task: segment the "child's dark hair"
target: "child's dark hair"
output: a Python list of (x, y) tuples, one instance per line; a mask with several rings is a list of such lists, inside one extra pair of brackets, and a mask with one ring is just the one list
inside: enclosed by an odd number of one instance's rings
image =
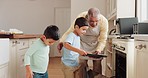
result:
[(83, 26), (89, 26), (88, 22), (84, 17), (80, 17), (78, 18), (77, 18), (75, 22), (74, 27), (77, 25), (79, 26), (79, 28)]
[(60, 36), (59, 28), (58, 27), (54, 25), (51, 25), (47, 27), (44, 32), (45, 37), (48, 39), (50, 38), (54, 40), (59, 40)]

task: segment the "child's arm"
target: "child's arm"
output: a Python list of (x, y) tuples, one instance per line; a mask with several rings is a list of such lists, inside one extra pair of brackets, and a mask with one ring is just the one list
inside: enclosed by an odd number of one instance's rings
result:
[(33, 78), (33, 73), (30, 67), (30, 65), (26, 65), (25, 68), (26, 66), (26, 78)]
[(29, 48), (28, 51), (25, 53), (24, 62), (26, 70), (26, 78), (33, 78), (33, 73), (30, 67), (30, 59), (32, 55), (32, 52), (31, 54), (32, 51), (31, 52)]
[(70, 43), (66, 42), (64, 42), (63, 45), (66, 49), (71, 50), (80, 54), (81, 55), (87, 55), (87, 51), (86, 53), (84, 50), (76, 48), (70, 45)]
[(26, 78), (33, 78), (33, 73), (30, 67), (30, 62), (31, 64), (30, 60), (32, 55), (36, 52), (37, 48), (35, 45), (36, 44), (32, 44), (25, 54), (24, 61), (24, 65), (26, 69)]

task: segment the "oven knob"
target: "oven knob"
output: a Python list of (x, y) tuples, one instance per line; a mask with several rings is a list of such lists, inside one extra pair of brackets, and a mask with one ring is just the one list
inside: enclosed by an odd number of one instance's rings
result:
[(123, 48), (123, 51), (125, 51), (125, 48)]
[(112, 46), (113, 48), (117, 46), (116, 44), (112, 44)]

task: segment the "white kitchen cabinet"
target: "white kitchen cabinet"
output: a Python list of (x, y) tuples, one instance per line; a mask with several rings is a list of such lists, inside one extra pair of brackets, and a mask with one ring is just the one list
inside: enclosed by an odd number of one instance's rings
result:
[(5, 64), (1, 65), (0, 66), (0, 78), (8, 78), (8, 63)]
[(17, 78), (25, 78), (25, 71), (24, 60), (24, 56), (26, 52), (29, 47), (29, 40), (27, 39), (20, 39), (18, 40), (17, 41), (17, 47), (16, 45), (17, 49), (16, 53), (17, 51), (16, 55), (16, 59), (17, 57), (16, 61), (16, 65), (17, 69), (16, 67), (17, 71)]
[(7, 38), (0, 38), (0, 65), (7, 63), (8, 63), (9, 59), (9, 39)]
[(36, 38), (32, 39), (11, 39), (10, 42), (10, 55), (9, 70), (9, 78), (25, 78), (25, 70), (24, 61), (24, 57), (25, 53), (29, 47), (36, 39)]
[(15, 39), (11, 39), (10, 42), (10, 51), (9, 55), (10, 53), (9, 59), (10, 57), (8, 67), (9, 78), (17, 78), (16, 75), (17, 72), (15, 71), (17, 70), (16, 67), (16, 58), (17, 60), (16, 55), (16, 53), (17, 49), (16, 51), (17, 46), (16, 48), (17, 42), (17, 40)]
[(135, 58), (136, 62), (135, 60), (136, 65), (135, 63), (136, 67), (135, 68), (136, 70), (135, 75), (136, 77), (134, 78), (147, 78), (148, 76), (147, 72), (148, 74), (148, 67), (147, 69), (148, 64), (147, 59), (148, 61), (148, 36), (138, 36), (136, 37), (135, 38), (135, 50), (136, 54)]
[(117, 0), (107, 0), (107, 17), (109, 18), (113, 17), (116, 13), (117, 5), (116, 4)]
[(126, 18), (135, 17), (135, 0), (107, 0), (107, 17), (109, 24), (109, 31), (113, 30), (111, 29), (116, 29), (117, 27), (116, 26), (116, 22), (115, 24), (116, 20), (116, 19), (121, 18)]
[(9, 55), (9, 38), (0, 38), (0, 78), (8, 78), (8, 69)]
[(135, 17), (135, 0), (107, 0), (107, 16), (108, 20), (115, 20), (116, 18), (129, 17)]

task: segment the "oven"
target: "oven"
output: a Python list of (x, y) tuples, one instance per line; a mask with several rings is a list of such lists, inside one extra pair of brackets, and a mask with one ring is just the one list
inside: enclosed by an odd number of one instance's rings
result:
[(126, 54), (122, 52), (121, 52), (118, 50), (116, 50), (116, 54), (115, 57), (116, 55), (115, 62), (115, 70), (116, 68), (115, 74), (116, 78), (126, 78)]
[(114, 70), (115, 70), (114, 74), (116, 78), (133, 78), (132, 74), (133, 76), (132, 64), (134, 64), (133, 60), (134, 56), (133, 57), (134, 49), (134, 40), (132, 39), (113, 39), (112, 45), (113, 43), (113, 47), (114, 57), (115, 55), (114, 60)]

